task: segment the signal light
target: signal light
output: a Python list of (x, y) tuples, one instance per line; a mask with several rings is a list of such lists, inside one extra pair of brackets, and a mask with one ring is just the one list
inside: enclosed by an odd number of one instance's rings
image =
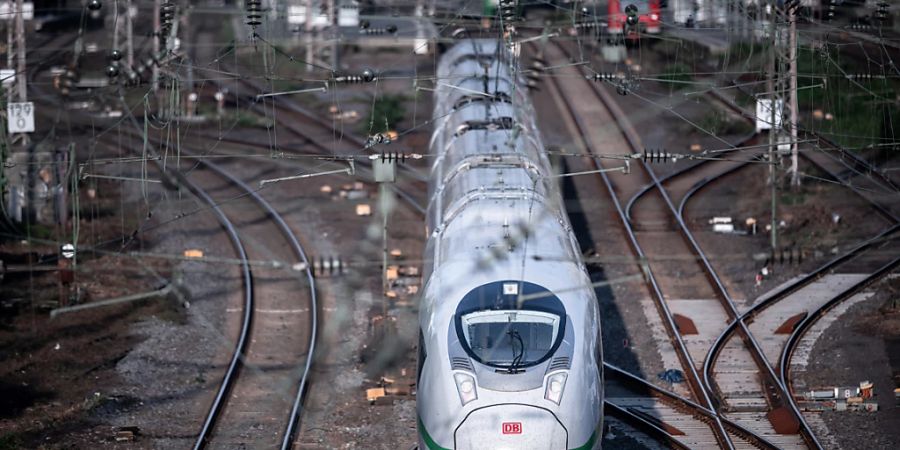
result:
[(630, 4), (625, 7), (626, 21), (627, 25), (633, 27), (639, 24), (638, 8), (635, 4)]

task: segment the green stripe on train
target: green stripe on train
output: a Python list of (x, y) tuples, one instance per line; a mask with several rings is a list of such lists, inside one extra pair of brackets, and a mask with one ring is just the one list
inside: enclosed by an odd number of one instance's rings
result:
[(419, 432), (423, 439), (428, 450), (451, 450), (446, 448), (442, 447), (436, 443), (428, 433), (420, 417), (417, 415), (418, 428)]

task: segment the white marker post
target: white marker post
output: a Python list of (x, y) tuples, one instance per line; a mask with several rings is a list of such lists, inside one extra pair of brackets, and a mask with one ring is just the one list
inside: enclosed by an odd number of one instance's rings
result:
[(8, 134), (27, 133), (31, 133), (35, 131), (34, 118), (34, 106), (32, 102), (18, 102), (7, 104), (8, 130)]

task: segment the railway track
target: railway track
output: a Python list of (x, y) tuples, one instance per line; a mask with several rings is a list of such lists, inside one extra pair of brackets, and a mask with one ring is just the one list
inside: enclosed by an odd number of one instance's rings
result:
[[(229, 183), (235, 195), (249, 197), (261, 213), (243, 220), (250, 231), (245, 234), (258, 239), (263, 236), (281, 235), (287, 247), (275, 248), (258, 241), (247, 254), (266, 260), (297, 261), (293, 269), (253, 269), (255, 295), (253, 325), (249, 332), (250, 343), (240, 354), (242, 366), (240, 371), (228, 371), (201, 430), (194, 448), (251, 443), (267, 447), (277, 445), (284, 449), (290, 448), (301, 411), (313, 360), (317, 330), (317, 308), (315, 284), (308, 258), (294, 233), (276, 210), (252, 188), (214, 163), (202, 162), (203, 167)], [(299, 301), (296, 294), (308, 290), (305, 301)], [(228, 393), (230, 397), (224, 401), (220, 395)], [(244, 209), (235, 204), (228, 207)], [(247, 331), (242, 324), (241, 335)], [(279, 440), (278, 430), (283, 430)]]
[[(644, 196), (663, 183), (667, 184), (667, 191), (672, 192), (671, 197), (676, 198), (681, 197), (682, 199), (677, 210), (676, 218), (692, 244), (697, 255), (705, 264), (715, 284), (719, 286), (722, 293), (727, 295), (714, 273), (706, 258), (702, 255), (702, 251), (693, 239), (684, 225), (683, 215), (686, 204), (693, 194), (710, 182), (743, 167), (749, 163), (737, 163), (725, 164), (720, 163), (710, 164), (702, 161), (691, 166), (685, 167), (662, 178), (656, 179), (646, 185), (634, 195), (630, 199), (626, 207), (625, 220), (635, 224), (643, 224), (650, 223), (652, 232), (653, 226), (666, 228), (666, 218), (652, 215), (665, 207), (658, 203), (652, 207), (649, 218), (645, 217), (636, 220), (631, 216), (638, 199)], [(806, 437), (806, 443), (818, 446), (818, 443), (812, 435), (793, 401), (790, 391), (785, 388), (779, 397), (781, 402), (786, 405), (781, 408), (791, 407), (804, 429), (803, 433)], [(873, 207), (894, 223), (896, 223), (896, 219), (890, 211), (878, 202), (867, 197), (858, 189), (854, 189), (855, 192), (872, 203)], [(836, 173), (836, 167), (827, 165), (827, 161), (818, 160), (813, 157), (808, 157), (810, 161), (819, 166), (831, 176), (838, 180), (843, 179)], [(750, 345), (757, 352), (756, 360), (761, 359), (764, 351), (753, 338), (753, 334), (744, 329), (744, 341), (751, 340)], [(738, 311), (732, 307), (732, 317), (728, 329), (732, 334), (740, 327), (744, 327), (742, 320), (734, 320)], [(776, 378), (772, 376), (771, 369), (766, 367), (770, 373), (770, 378), (775, 378), (770, 386), (785, 385), (790, 381), (782, 374)], [(707, 365), (704, 372), (704, 380), (708, 390), (710, 386), (711, 371)], [(768, 427), (756, 427), (755, 433), (772, 436)], [(851, 163), (868, 170), (865, 165), (865, 161), (860, 161), (858, 157), (851, 157)], [(738, 146), (751, 145), (756, 141), (756, 136), (751, 136), (741, 142)], [(840, 159), (831, 158), (831, 163), (841, 163), (845, 169), (853, 169)], [(745, 421), (761, 423), (758, 418), (742, 417)], [(756, 364), (762, 366), (776, 365), (779, 361), (770, 359), (768, 364)], [(778, 442), (780, 447), (786, 444), (800, 445), (804, 444), (797, 442)], [(857, 254), (855, 249), (844, 256), (850, 259)], [(864, 175), (858, 170), (845, 170), (844, 173), (854, 173), (858, 175)], [(798, 289), (809, 283), (797, 282), (793, 288)], [(639, 151), (638, 146), (632, 144), (632, 151)], [(778, 301), (776, 296), (771, 299), (770, 305)], [(666, 200), (667, 206), (672, 209), (671, 201)], [(683, 176), (691, 172), (695, 172), (692, 177)], [(705, 360), (701, 358), (694, 361), (699, 363)], [(746, 384), (747, 380), (741, 380), (741, 385)], [(601, 98), (602, 103), (610, 103)], [(888, 179), (886, 185), (891, 187)], [(865, 249), (869, 246), (859, 246)], [(790, 347), (784, 347), (786, 352)], [(703, 350), (701, 346), (696, 350)], [(711, 361), (708, 356), (706, 362)], [(652, 427), (653, 424), (644, 424)], [(716, 390), (720, 395), (722, 391)], [(875, 237), (873, 242), (879, 238)], [(632, 143), (637, 140), (632, 139)], [(768, 352), (768, 347), (764, 350)], [(598, 95), (602, 93), (597, 91)]]
[[(338, 161), (353, 159), (356, 171), (372, 178), (372, 164), (365, 153), (367, 149), (366, 140), (354, 134), (339, 128), (340, 124), (328, 122), (290, 99), (278, 96), (268, 98), (263, 104), (251, 99), (258, 95), (266, 93), (265, 88), (252, 80), (244, 79), (235, 79), (241, 91), (231, 93), (231, 100), (236, 104), (242, 99), (247, 99), (250, 103), (250, 109), (265, 117), (271, 117), (280, 128), (289, 132), (307, 150), (301, 153), (306, 156), (319, 155), (323, 158), (331, 157)], [(417, 198), (413, 192), (424, 192), (427, 180), (427, 176), (407, 164), (398, 164), (398, 170), (405, 175), (398, 183), (390, 185), (391, 190), (407, 204), (424, 216), (425, 210), (422, 200)], [(218, 136), (217, 139), (258, 148), (272, 149), (267, 145), (230, 136)], [(390, 147), (385, 147), (380, 150), (389, 153), (403, 151)], [(381, 152), (374, 147), (367, 150), (372, 155), (377, 155)], [(213, 136), (203, 136), (208, 139)]]
[[(650, 167), (642, 165), (646, 185), (656, 186), (659, 196), (652, 201), (641, 202), (644, 211), (634, 211), (635, 203), (631, 202), (634, 217), (630, 221), (619, 207), (620, 214), (633, 248), (639, 259), (644, 257), (644, 248), (654, 249), (654, 255), (659, 253), (675, 255), (680, 253), (696, 255), (698, 263), (686, 277), (682, 276), (686, 270), (683, 264), (676, 269), (681, 273), (665, 273), (672, 267), (654, 267), (652, 262), (644, 270), (649, 276), (656, 301), (682, 364), (686, 369), (695, 397), (708, 399), (710, 411), (714, 409), (712, 393), (696, 372), (696, 368), (702, 367), (708, 342), (715, 335), (697, 336), (680, 333), (675, 314), (679, 313), (682, 327), (685, 317), (707, 317), (699, 327), (707, 332), (723, 328), (737, 316), (738, 311), (705, 255), (687, 228), (679, 212), (683, 207), (676, 209), (672, 199)], [(743, 366), (756, 366), (756, 373), (763, 374), (764, 383), (757, 382), (753, 377), (734, 380), (742, 386), (758, 386), (749, 396), (757, 399), (758, 407), (764, 408), (757, 418), (749, 421), (755, 425), (765, 425), (774, 410), (783, 417), (777, 420), (785, 421), (784, 414), (793, 415), (795, 430), (799, 428), (800, 434), (776, 433), (773, 426), (756, 426), (756, 435), (772, 439), (780, 447), (818, 445), (799, 413), (792, 412), (785, 400), (787, 394), (771, 366), (765, 359), (759, 346), (749, 331), (738, 323), (742, 337), (746, 344), (741, 356)], [(603, 173), (604, 181), (617, 205), (623, 203), (628, 193), (646, 193), (650, 190), (635, 186), (634, 174), (630, 175), (631, 182), (624, 180), (613, 182)], [(617, 148), (617, 144), (633, 153), (640, 152), (634, 133), (625, 131), (625, 136), (612, 144), (606, 140), (607, 147)], [(683, 302), (665, 298), (661, 291), (687, 293)], [(689, 191), (692, 186), (697, 178), (680, 177), (681, 191)], [(717, 445), (730, 447), (734, 445), (720, 427)], [(717, 178), (735, 168), (722, 168), (718, 163), (715, 174), (706, 174), (703, 179)], [(599, 120), (621, 124), (621, 114), (612, 115), (608, 112)], [(602, 92), (591, 86), (601, 103), (614, 109), (609, 100), (603, 98)], [(700, 172), (710, 171), (711, 164), (698, 165)], [(661, 273), (666, 285), (662, 285), (652, 274)], [(631, 221), (642, 224), (644, 228), (631, 228)], [(717, 317), (709, 317), (709, 311), (721, 311)], [(668, 229), (674, 219), (677, 226), (675, 231)], [(554, 88), (564, 90), (554, 78)], [(579, 124), (582, 132), (590, 128), (585, 124)], [(572, 117), (577, 123), (581, 118), (573, 114)], [(572, 78), (584, 78), (579, 73)], [(721, 407), (716, 398), (716, 408)], [(561, 56), (568, 56), (560, 49)], [(572, 94), (562, 97), (575, 98)], [(748, 392), (741, 392), (745, 398)], [(598, 163), (598, 169), (604, 166)]]
[[(649, 291), (663, 319), (663, 324), (672, 343), (676, 357), (680, 361), (691, 387), (690, 395), (697, 400), (697, 404), (710, 411), (715, 411), (713, 400), (705, 390), (684, 340), (680, 334), (656, 273), (658, 269), (651, 264), (641, 268), (649, 286)], [(625, 150), (632, 154), (630, 145), (619, 131), (608, 130), (601, 136), (590, 131), (607, 128), (615, 121), (602, 103), (594, 103), (595, 107), (591, 108), (592, 123), (587, 122), (583, 115), (577, 114), (569, 108), (563, 112), (582, 138), (582, 145), (585, 149), (600, 148), (613, 148), (620, 154)], [(647, 255), (630, 221), (626, 218), (623, 205), (629, 196), (625, 193), (618, 192), (624, 187), (613, 182), (606, 173), (600, 172), (604, 189), (608, 192), (617, 212), (623, 231), (632, 251), (639, 260), (646, 260)], [(713, 413), (713, 426), (706, 431), (714, 436), (712, 442), (705, 441), (706, 436), (675, 437), (682, 442), (695, 442), (703, 440), (706, 445), (716, 445), (726, 448), (734, 448), (731, 435), (727, 433), (718, 415)], [(579, 88), (583, 90), (584, 86), (571, 82), (564, 85), (558, 82), (558, 77), (548, 77), (550, 87), (562, 105), (568, 105), (577, 97)], [(564, 49), (552, 46), (547, 47), (554, 55), (544, 54), (548, 60), (569, 60)], [(559, 74), (569, 80), (583, 78), (578, 70), (570, 68)], [(590, 165), (596, 170), (608, 168), (592, 157)], [(629, 176), (631, 183), (630, 190), (635, 191), (640, 188), (637, 181)], [(654, 222), (663, 223), (667, 220), (664, 216), (655, 216)]]
[[(243, 301), (240, 307), (230, 311), (241, 316), (236, 320), (233, 353), (195, 441), (194, 448), (246, 445), (291, 448), (301, 413), (313, 362), (318, 323), (315, 283), (308, 258), (298, 239), (282, 217), (257, 191), (223, 168), (207, 160), (184, 160), (192, 164), (189, 177), (171, 162), (164, 169), (156, 151), (150, 153), (162, 173), (190, 191), (209, 207), (228, 234), (241, 262)], [(248, 261), (293, 261), (291, 268), (276, 263), (271, 266), (249, 266)], [(125, 135), (138, 149), (138, 134)], [(153, 149), (159, 143), (151, 139)], [(136, 120), (131, 116), (132, 124), (137, 126)]]

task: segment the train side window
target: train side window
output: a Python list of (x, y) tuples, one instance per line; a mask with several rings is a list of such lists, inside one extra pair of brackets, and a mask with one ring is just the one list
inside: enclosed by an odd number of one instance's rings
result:
[(421, 329), (419, 331), (418, 353), (417, 362), (417, 386), (420, 380), (422, 371), (427, 354), (425, 347), (424, 335)]

